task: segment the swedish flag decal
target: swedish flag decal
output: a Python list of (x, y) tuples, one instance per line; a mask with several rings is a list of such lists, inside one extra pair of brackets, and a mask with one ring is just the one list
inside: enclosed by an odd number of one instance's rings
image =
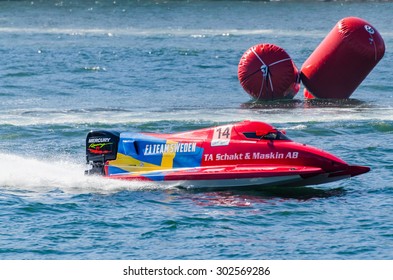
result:
[(145, 135), (137, 133), (123, 133), (120, 138), (116, 160), (110, 161), (108, 168), (108, 175), (126, 173), (136, 173), (148, 177), (148, 173), (175, 168), (194, 167), (200, 166), (203, 152), (203, 148), (197, 146), (195, 142), (179, 142)]

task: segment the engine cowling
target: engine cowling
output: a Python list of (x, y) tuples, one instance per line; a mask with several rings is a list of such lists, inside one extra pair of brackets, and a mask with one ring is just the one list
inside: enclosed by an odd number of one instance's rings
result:
[(86, 140), (86, 160), (88, 165), (88, 169), (84, 172), (87, 174), (97, 174), (102, 175), (105, 173), (104, 168), (106, 160), (115, 160), (117, 156), (118, 147), (119, 139), (119, 133), (115, 132), (103, 131), (92, 131), (87, 134)]

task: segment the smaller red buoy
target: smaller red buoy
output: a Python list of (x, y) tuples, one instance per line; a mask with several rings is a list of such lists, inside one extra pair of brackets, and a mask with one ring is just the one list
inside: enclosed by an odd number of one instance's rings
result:
[(266, 100), (291, 99), (296, 95), (300, 88), (299, 72), (296, 66), (288, 54), (281, 48), (272, 44), (259, 44), (252, 47), (245, 52), (241, 58), (238, 67), (238, 78), (243, 89), (252, 97), (257, 100)]

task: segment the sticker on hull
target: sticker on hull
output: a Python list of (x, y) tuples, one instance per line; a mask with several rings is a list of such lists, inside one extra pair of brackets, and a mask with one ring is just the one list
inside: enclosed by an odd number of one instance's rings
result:
[(226, 126), (215, 127), (213, 135), (212, 139), (211, 144), (212, 147), (221, 146), (225, 146), (229, 145), (230, 142), (232, 129), (233, 125), (228, 125)]

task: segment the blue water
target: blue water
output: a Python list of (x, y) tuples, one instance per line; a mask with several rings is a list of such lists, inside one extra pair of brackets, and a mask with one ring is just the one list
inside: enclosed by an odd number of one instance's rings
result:
[[(338, 2), (182, 1), (0, 1), (0, 259), (393, 259), (393, 55), (391, 48), (393, 44), (393, 2)], [(127, 131), (175, 132), (244, 120), (245, 118), (264, 121), (286, 130), (289, 138), (327, 150), (351, 163), (370, 166), (372, 171), (361, 176), (320, 186), (290, 189), (271, 188), (264, 191), (227, 191), (207, 192), (182, 190), (152, 183), (124, 182), (84, 176), (85, 160), (85, 136), (92, 129), (106, 129)], [(252, 105), (237, 79), (237, 65), (242, 54), (250, 47), (259, 43), (272, 43), (284, 48), (299, 68), (337, 21), (348, 16), (357, 16), (369, 21), (381, 33), (386, 45), (385, 56), (347, 102), (310, 104), (304, 101), (301, 90), (292, 103)]]

